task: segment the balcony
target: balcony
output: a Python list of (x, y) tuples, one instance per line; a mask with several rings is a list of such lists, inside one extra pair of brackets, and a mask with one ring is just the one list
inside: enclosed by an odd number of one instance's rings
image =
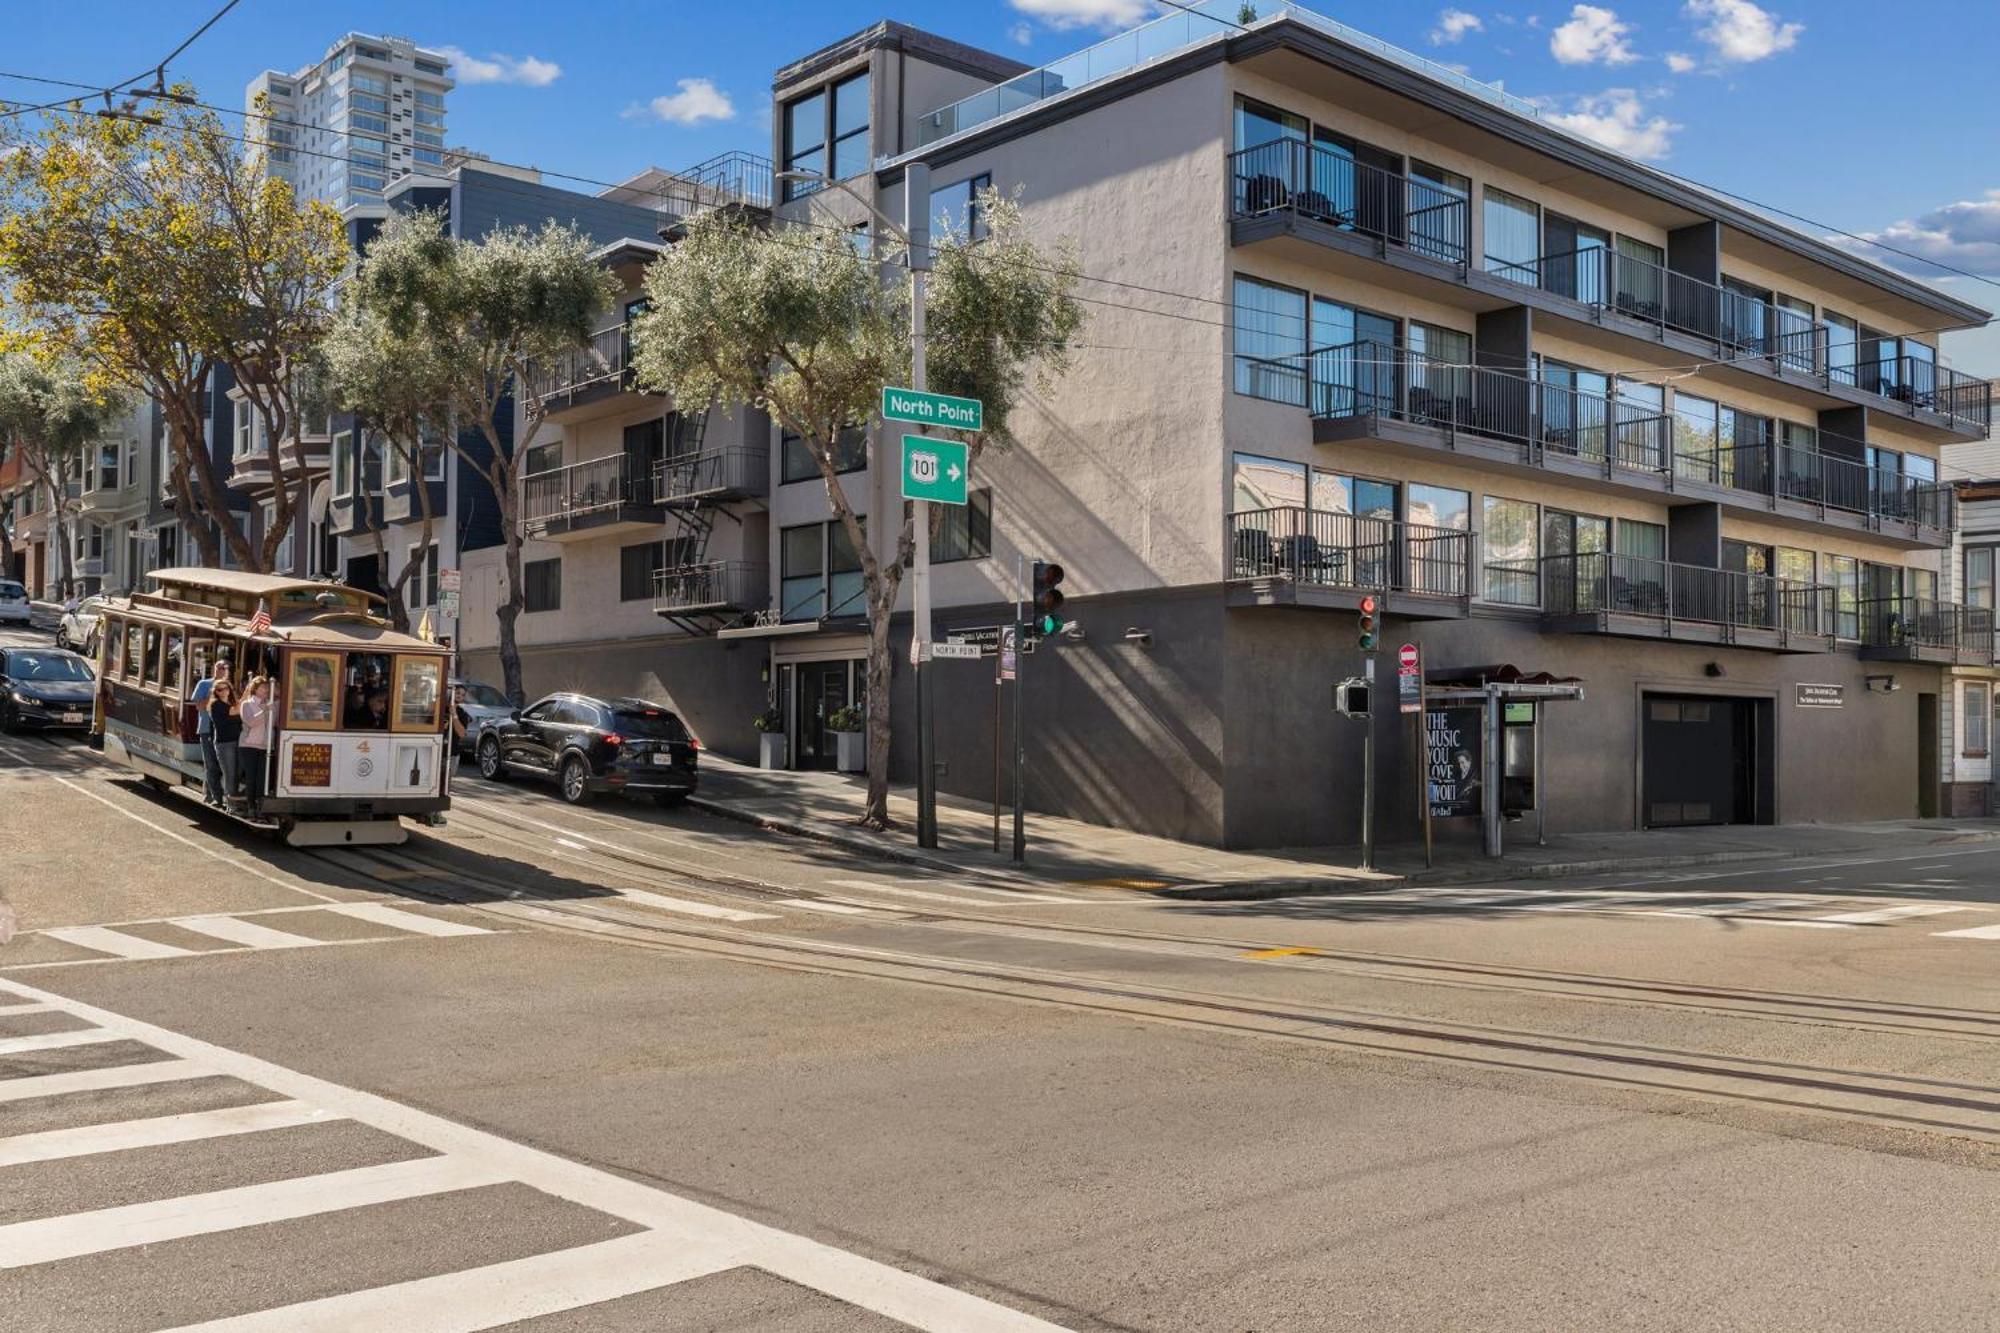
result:
[(730, 446), (676, 456), (660, 463), (654, 472), (654, 494), (662, 505), (673, 509), (704, 503), (720, 503), (765, 496), (769, 491), (769, 455), (767, 447)]
[(699, 216), (717, 211), (755, 217), (768, 214), (772, 206), (774, 170), (770, 159), (739, 151), (726, 152), (668, 178), (660, 192), (661, 235), (670, 238), (683, 234), (688, 223)]
[(522, 522), (528, 536), (555, 542), (590, 539), (656, 527), (664, 521), (664, 509), (654, 501), (650, 474), (634, 479), (631, 459), (623, 453), (526, 476), (522, 481)]
[(1466, 614), (1470, 592), (1470, 534), (1379, 518), (1283, 506), (1235, 512), (1228, 516), (1228, 601), (1231, 606), (1299, 606), (1354, 610), (1363, 594), (1382, 595), (1388, 612), (1412, 619), (1460, 618)]
[(654, 611), (659, 616), (691, 630), (725, 624), (768, 607), (770, 595), (768, 566), (758, 563), (731, 560), (684, 565), (658, 570), (655, 575)]
[(1835, 647), (1835, 589), (1780, 578), (1606, 552), (1549, 556), (1538, 562), (1502, 562), (1488, 567), (1488, 591), (1492, 599), (1530, 604), (1538, 582), (1545, 630), (1714, 644), (1795, 653), (1829, 652)]
[(1995, 658), (1994, 610), (1913, 596), (1863, 600), (1859, 606), (1860, 655), (1866, 659), (1968, 666), (1991, 666)]
[[(1343, 150), (1284, 138), (1227, 154), (1233, 243), (1242, 246), (1293, 238), (1366, 264), (1385, 261), (1417, 281), (1416, 291), (1482, 312), (1521, 303), (1594, 330), (1603, 329), (1700, 359), (1726, 362), (1728, 370), (1794, 385), (1842, 403), (1862, 404), (1965, 439), (1987, 436), (1991, 384), (1936, 364), (1929, 354), (1908, 355), (1896, 338), (1865, 339), (1721, 286), (1598, 246), (1519, 261), (1471, 254), (1471, 202), (1454, 189), (1357, 162)], [(1382, 282), (1380, 268), (1355, 267), (1354, 274)]]
[(630, 362), (632, 348), (629, 325), (622, 323), (592, 333), (588, 348), (567, 351), (552, 362), (531, 367), (526, 391), (540, 402), (549, 421), (577, 421), (616, 407), (619, 396), (636, 390)]
[[(1670, 494), (1803, 521), (1835, 530), (1869, 532), (1920, 546), (1944, 547), (1957, 520), (1953, 486), (1871, 467), (1852, 458), (1763, 440), (1728, 442), (1685, 438), (1671, 415), (1639, 403), (1542, 383), (1506, 371), (1441, 363), (1414, 352), (1374, 342), (1360, 342), (1275, 360), (1239, 361), (1238, 390), (1309, 408), (1316, 442), (1381, 441), (1439, 450), (1506, 468), (1531, 468), (1575, 478), (1590, 478), (1654, 497)], [(1862, 457), (1864, 444), (1820, 431), (1816, 437)]]

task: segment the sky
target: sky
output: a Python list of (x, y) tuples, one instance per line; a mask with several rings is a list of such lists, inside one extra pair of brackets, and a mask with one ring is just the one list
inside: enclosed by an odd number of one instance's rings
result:
[[(1824, 232), (1853, 231), (1981, 275), (1967, 279), (1865, 247), (1861, 252), (1927, 278), (1977, 305), (2000, 310), (2000, 120), (1990, 80), (2000, 65), (2000, 4), (1987, 0), (1608, 0), (1603, 4), (1316, 0), (1308, 7), (1534, 100), (1560, 122), (1679, 174), (1807, 216)], [(345, 31), (397, 34), (456, 51), (458, 84), (449, 101), (450, 140), (507, 161), (613, 182), (649, 165), (683, 168), (730, 148), (770, 153), (770, 75), (780, 65), (886, 17), (1039, 65), (1166, 11), (1156, 0), (733, 0), (719, 5), (639, 0), (588, 9), (532, 0), (243, 0), (171, 67), (215, 103), (240, 107), (245, 83), (260, 70), (308, 65)], [(5, 76), (34, 74), (103, 84), (151, 67), (215, 10), (221, 0), (12, 0), (32, 21), (11, 23), (0, 53), (0, 100), (25, 101), (41, 90)], [(1974, 373), (2000, 373), (2000, 326), (1948, 338), (1945, 355)]]

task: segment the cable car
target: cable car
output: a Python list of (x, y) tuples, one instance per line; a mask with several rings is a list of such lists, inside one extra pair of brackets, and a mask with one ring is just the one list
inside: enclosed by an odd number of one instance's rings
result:
[(253, 827), (282, 833), (293, 846), (395, 845), (407, 839), (404, 817), (440, 824), (449, 804), (450, 711), (446, 697), (450, 652), (440, 645), (394, 631), (380, 613), (387, 605), (375, 594), (333, 583), (227, 570), (172, 567), (148, 575), (157, 590), (104, 600), (98, 654), (99, 689), (93, 726), (107, 758), (138, 773), (159, 790), (203, 786), (204, 765), (190, 693), (221, 659), (238, 691), (255, 675), (270, 679), (273, 710), (260, 819), (229, 808), (225, 814)]

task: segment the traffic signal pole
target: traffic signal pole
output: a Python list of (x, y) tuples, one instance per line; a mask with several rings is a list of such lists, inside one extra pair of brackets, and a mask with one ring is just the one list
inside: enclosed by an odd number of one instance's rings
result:
[(1375, 864), (1375, 808), (1377, 719), (1384, 706), (1378, 696), (1376, 673), (1376, 657), (1379, 640), (1377, 599), (1372, 595), (1364, 595), (1361, 601), (1358, 623), (1360, 647), (1363, 659), (1363, 676), (1368, 699), (1368, 713), (1364, 720), (1361, 829), (1361, 869), (1373, 871)]
[[(933, 702), (933, 672), (929, 653), (933, 632), (930, 578), (930, 503), (925, 499), (912, 500), (914, 548), (911, 574), (913, 617), (912, 659), (917, 693), (918, 729), (917, 843), (924, 848), (937, 847), (935, 725)], [(928, 241), (929, 167), (915, 162), (906, 168), (904, 183), (904, 215), (911, 288), (911, 389), (926, 391), (926, 276), (931, 263)]]

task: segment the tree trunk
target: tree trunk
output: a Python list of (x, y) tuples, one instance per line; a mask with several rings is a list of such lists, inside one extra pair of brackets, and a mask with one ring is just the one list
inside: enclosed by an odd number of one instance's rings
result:
[(871, 597), (867, 675), (866, 742), (867, 792), (860, 823), (873, 829), (885, 829), (890, 825), (887, 805), (892, 731), (890, 701), (894, 667), (891, 649), (891, 631), (896, 589), (890, 588), (886, 606)]
[(504, 560), (503, 599), (496, 611), (498, 648), (504, 691), (513, 707), (525, 707), (526, 700), (520, 655), (516, 634), (516, 623), (524, 604), (522, 557), (523, 540), (518, 519), (518, 502), (512, 485), (496, 485), (494, 489), (499, 506), (504, 538)]
[(11, 578), (15, 554), (11, 528), (14, 506), (10, 498), (4, 509), (0, 509), (0, 578)]

